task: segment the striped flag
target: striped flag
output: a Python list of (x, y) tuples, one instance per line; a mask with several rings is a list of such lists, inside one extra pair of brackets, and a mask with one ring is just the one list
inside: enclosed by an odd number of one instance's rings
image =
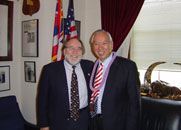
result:
[(63, 25), (63, 13), (62, 4), (62, 0), (57, 0), (56, 11), (54, 26), (54, 35), (53, 40), (52, 55), (52, 61), (58, 61), (62, 59), (61, 47), (62, 47), (64, 33), (63, 29), (64, 31), (63, 27), (64, 23)]
[(67, 14), (67, 18), (65, 22), (65, 27), (64, 31), (65, 35), (64, 33), (65, 37), (65, 41), (66, 40), (70, 38), (74, 38), (72, 37), (77, 38), (78, 38), (76, 26), (75, 24), (74, 13), (73, 0), (69, 0), (69, 5)]

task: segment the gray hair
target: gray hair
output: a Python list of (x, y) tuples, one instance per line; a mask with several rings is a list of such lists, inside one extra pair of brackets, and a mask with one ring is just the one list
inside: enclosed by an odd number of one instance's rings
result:
[(106, 33), (108, 35), (110, 42), (113, 42), (111, 34), (107, 31), (102, 29), (99, 29), (95, 31), (92, 35), (91, 41), (89, 42), (93, 43), (94, 38), (96, 34), (102, 33)]

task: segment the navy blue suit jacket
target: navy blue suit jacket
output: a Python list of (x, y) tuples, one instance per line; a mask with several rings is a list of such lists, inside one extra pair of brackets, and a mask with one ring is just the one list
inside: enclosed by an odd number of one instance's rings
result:
[(140, 112), (140, 92), (139, 94), (140, 83), (137, 69), (136, 65), (133, 61), (120, 57), (116, 57), (110, 68), (106, 82), (104, 91), (101, 105), (103, 126), (104, 130), (138, 130), (139, 128)]
[[(38, 125), (41, 127), (45, 127), (49, 126), (52, 130), (66, 130), (67, 124), (68, 123), (67, 119), (70, 117), (69, 113), (69, 107), (68, 90), (67, 83), (66, 74), (63, 61), (58, 61), (44, 66), (42, 72), (39, 83), (37, 99), (37, 113)], [(82, 69), (87, 83), (87, 88), (88, 86), (91, 72), (92, 68), (93, 62), (86, 60), (81, 60), (80, 64), (81, 64)]]

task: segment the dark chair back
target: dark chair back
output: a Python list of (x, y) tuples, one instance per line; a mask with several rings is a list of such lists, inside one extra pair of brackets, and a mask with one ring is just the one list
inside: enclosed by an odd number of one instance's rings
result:
[(141, 130), (181, 130), (181, 101), (177, 101), (165, 99), (159, 99), (143, 96), (142, 97), (142, 115), (141, 126)]
[(24, 130), (24, 120), (22, 116), (15, 96), (7, 96), (5, 97), (0, 97), (0, 130)]

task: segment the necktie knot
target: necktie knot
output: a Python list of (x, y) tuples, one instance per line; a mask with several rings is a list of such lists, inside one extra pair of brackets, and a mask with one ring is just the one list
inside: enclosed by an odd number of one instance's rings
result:
[(101, 67), (103, 67), (103, 63), (102, 62), (100, 63)]
[(74, 65), (72, 66), (73, 70), (74, 72), (76, 67), (75, 65)]

